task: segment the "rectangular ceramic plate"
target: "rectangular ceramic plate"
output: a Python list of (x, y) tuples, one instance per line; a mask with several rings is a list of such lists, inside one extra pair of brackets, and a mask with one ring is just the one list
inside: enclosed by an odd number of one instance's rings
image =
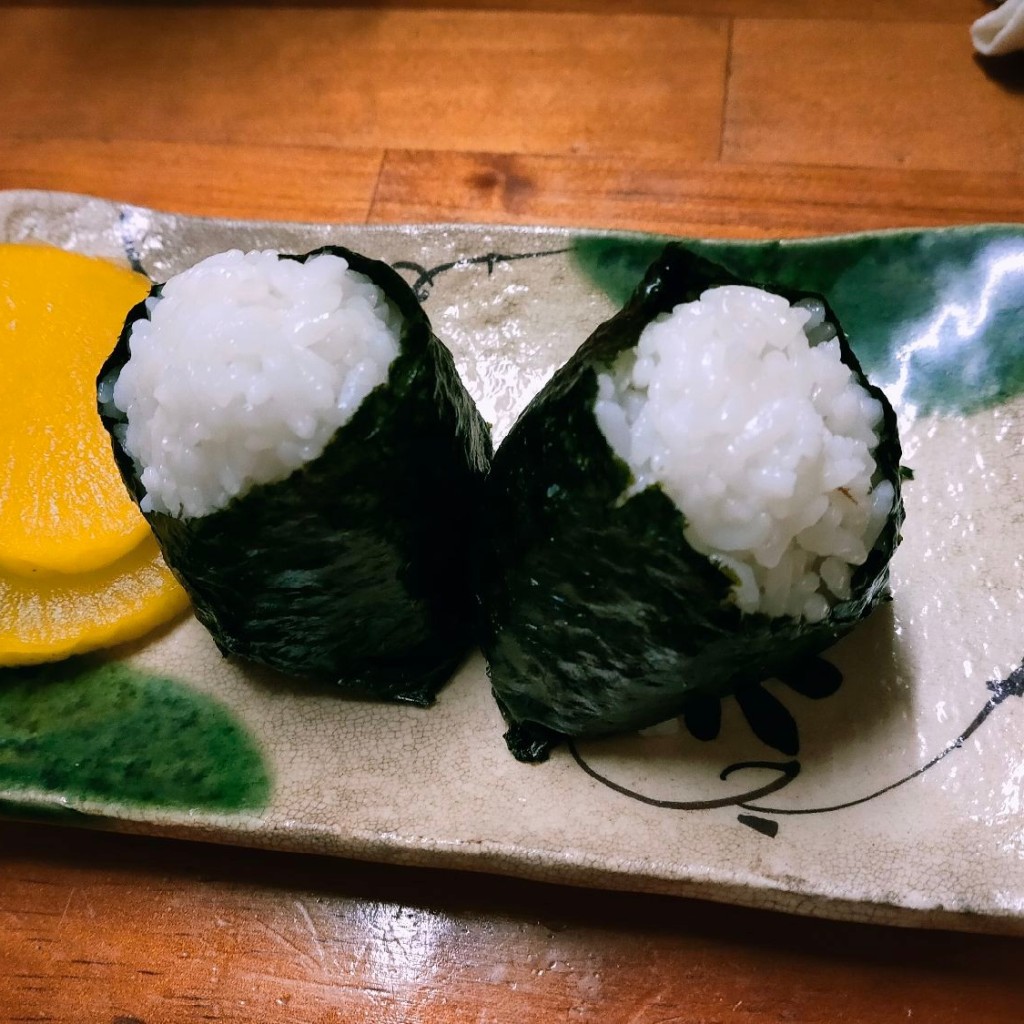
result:
[[(696, 242), (739, 274), (827, 293), (866, 368), (897, 405), (912, 482), (907, 484), (905, 540), (893, 564), (893, 601), (824, 657), (834, 667), (792, 689), (772, 680), (749, 724), (732, 699), (723, 702), (720, 738), (701, 743), (675, 721), (637, 736), (559, 749), (545, 765), (523, 766), (508, 755), (480, 656), (473, 655), (429, 710), (358, 702), (225, 661), (192, 618), (112, 658), (76, 661), (41, 671), (0, 673), (0, 796), (4, 813), (136, 832), (403, 863), (488, 871), (562, 883), (676, 894), (826, 916), (897, 924), (1024, 932), (1024, 588), (1024, 516), (1020, 515), (1024, 396), (1024, 226), (876, 233), (787, 243)], [(43, 242), (138, 265), (159, 281), (220, 249), (267, 247), (298, 253), (332, 241), (393, 262), (417, 289), (497, 439), (552, 372), (623, 299), (661, 243), (656, 238), (528, 228), (335, 226), (201, 220), (58, 193), (0, 193), (0, 241)]]

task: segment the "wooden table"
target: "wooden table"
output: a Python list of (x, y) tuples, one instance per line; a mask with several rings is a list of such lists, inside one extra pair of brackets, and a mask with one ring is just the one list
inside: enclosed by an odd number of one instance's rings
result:
[[(601, 226), (732, 236), (794, 235), (894, 226), (1024, 219), (1024, 67), (1016, 58), (983, 66), (972, 58), (966, 26), (989, 6), (976, 0), (639, 0), (632, 3), (465, 0), (461, 3), (315, 7), (0, 6), (0, 186), (64, 189), (201, 214), (363, 222), (463, 220)], [(558, 889), (518, 882), (4, 824), (0, 829), (0, 1020), (134, 1022), (217, 1020), (387, 1022), (522, 1021), (745, 1022), (1024, 1021), (1019, 941), (835, 924), (674, 900)]]

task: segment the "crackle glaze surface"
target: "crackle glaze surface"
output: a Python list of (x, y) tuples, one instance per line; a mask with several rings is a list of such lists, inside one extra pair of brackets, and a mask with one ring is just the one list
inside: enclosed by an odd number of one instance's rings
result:
[[(192, 618), (109, 659), (30, 674), (0, 672), (0, 811), (24, 817), (56, 817), (109, 828), (396, 862), (500, 872), (549, 881), (696, 896), (803, 913), (900, 924), (1024, 932), (1024, 583), (1024, 518), (1019, 511), (1024, 433), (1024, 225), (891, 233), (789, 243), (701, 242), (738, 272), (794, 280), (829, 295), (866, 367), (897, 403), (908, 466), (906, 538), (893, 563), (893, 602), (824, 656), (843, 676), (828, 694), (767, 683), (799, 728), (799, 752), (787, 755), (756, 738), (733, 700), (724, 701), (719, 739), (700, 743), (675, 721), (633, 736), (558, 750), (547, 764), (526, 767), (509, 757), (479, 654), (472, 655), (430, 710), (356, 702), (224, 660)], [(658, 244), (649, 238), (521, 228), (332, 226), (204, 221), (56, 193), (0, 193), (0, 241), (45, 242), (140, 265), (158, 281), (217, 249), (265, 247), (299, 252), (333, 241), (395, 263), (417, 289), (498, 441), (543, 382), (619, 301)], [(91, 743), (104, 753), (84, 769), (65, 761)], [(163, 714), (174, 714), (175, 735), (145, 736)], [(131, 763), (120, 784), (112, 766)]]

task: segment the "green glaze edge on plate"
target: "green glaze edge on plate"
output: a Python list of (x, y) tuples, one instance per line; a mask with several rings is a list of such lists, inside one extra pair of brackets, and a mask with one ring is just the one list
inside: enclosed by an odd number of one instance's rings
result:
[[(59, 664), (0, 672), (0, 789), (10, 794), (22, 790), (60, 794), (72, 800), (108, 801), (116, 804), (214, 811), (253, 810), (266, 805), (270, 782), (257, 744), (222, 705), (178, 682), (140, 671), (116, 661), (94, 663), (77, 658)], [(15, 800), (11, 809), (21, 817), (27, 805)]]
[[(918, 413), (967, 413), (1002, 402), (1024, 391), (1024, 229), (1009, 224), (933, 230), (925, 229), (782, 241), (696, 241), (692, 247), (745, 279), (822, 293), (828, 297), (870, 378), (888, 392), (892, 401), (912, 404)], [(618, 304), (623, 303), (661, 248), (661, 239), (618, 237), (579, 237), (574, 255), (581, 269)]]

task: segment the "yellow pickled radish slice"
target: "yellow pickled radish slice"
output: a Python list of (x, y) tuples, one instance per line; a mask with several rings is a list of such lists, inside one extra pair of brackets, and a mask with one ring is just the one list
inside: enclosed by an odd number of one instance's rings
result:
[(114, 346), (128, 310), (147, 295), (150, 283), (142, 276), (100, 260), (45, 246), (0, 244), (0, 570), (10, 573), (79, 573), (91, 571), (125, 556), (147, 536), (149, 528), (120, 481), (107, 435), (96, 412), (95, 380), (101, 365)]
[(163, 562), (156, 542), (150, 535), (124, 558), (96, 571), (74, 575), (47, 575), (36, 579), (0, 571), (0, 666), (24, 665), (56, 660), (135, 639), (180, 613), (188, 604), (188, 599)]

